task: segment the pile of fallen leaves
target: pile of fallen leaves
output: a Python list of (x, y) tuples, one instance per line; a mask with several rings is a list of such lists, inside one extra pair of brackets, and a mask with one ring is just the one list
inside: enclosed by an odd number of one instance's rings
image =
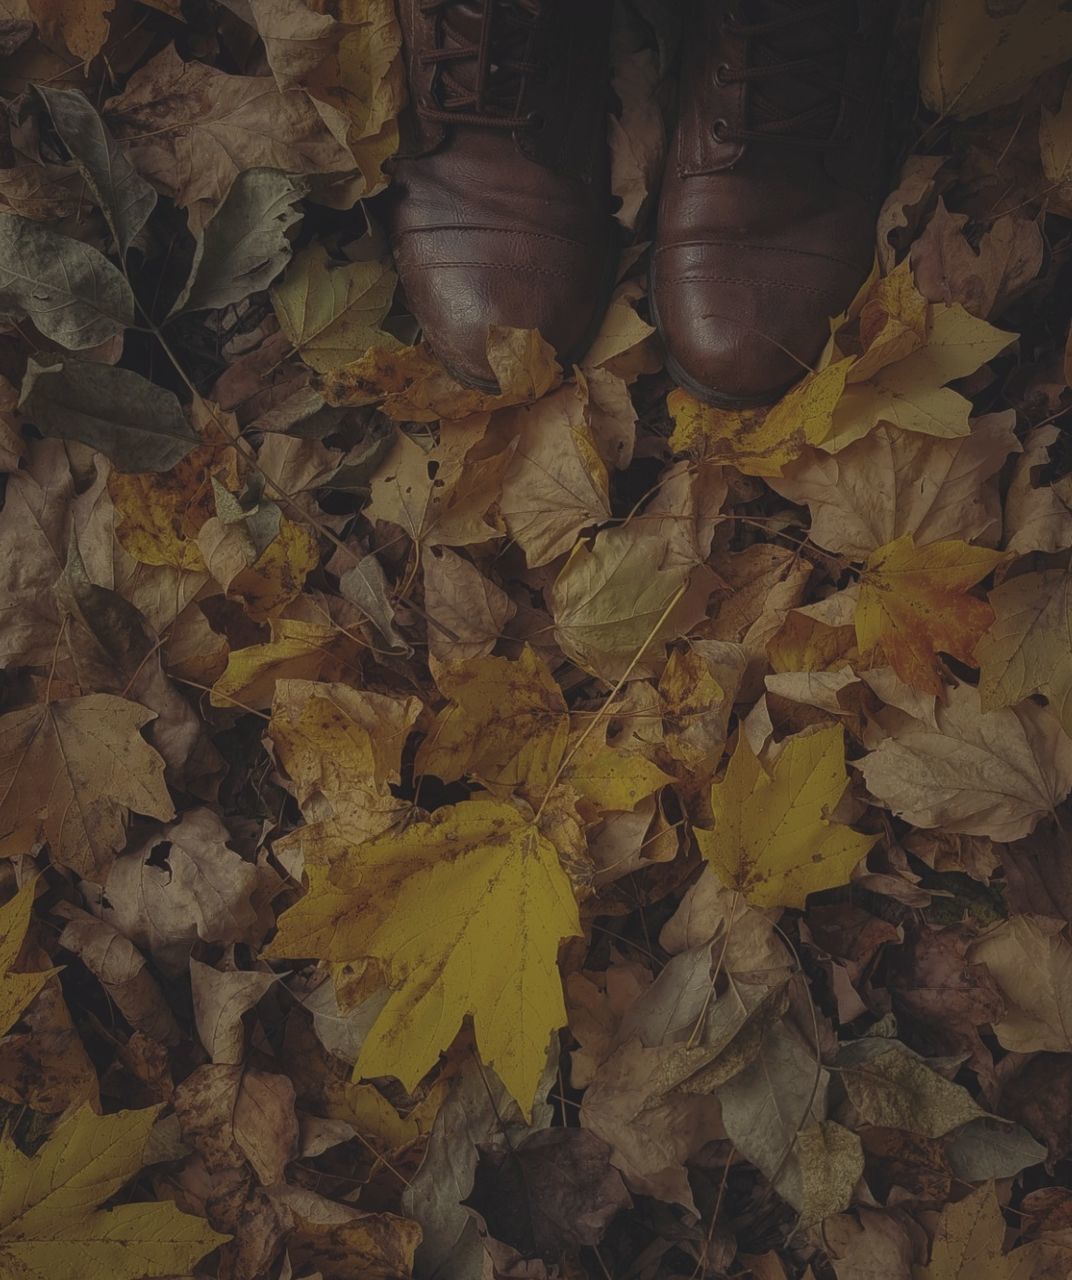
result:
[(879, 218), (877, 264), (813, 372), (768, 413), (715, 411), (672, 387), (646, 310), (646, 234), (663, 153), (682, 5), (623, 0), (615, 17), (613, 163), (623, 247), (618, 285), (599, 336), (578, 369), (561, 369), (538, 333), (489, 332), (500, 395), (456, 386), (417, 339), (375, 219), (405, 95), (392, 0), (119, 0), (11, 0), (0, 23), (5, 109), (0, 210), (0, 1275), (31, 1280), (188, 1276), (234, 1280), (602, 1277), (606, 1280), (1063, 1280), (1072, 1270), (1072, 480), (1069, 308), (1072, 283), (1072, 14), (1051, 0), (943, 0), (901, 16), (896, 185)]

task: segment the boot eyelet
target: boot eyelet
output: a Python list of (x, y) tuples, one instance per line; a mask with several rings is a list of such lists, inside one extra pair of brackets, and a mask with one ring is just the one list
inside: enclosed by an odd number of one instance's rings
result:
[(713, 80), (714, 84), (717, 88), (725, 88), (729, 83), (727, 76), (731, 69), (728, 63), (722, 62), (715, 69)]
[(528, 127), (534, 130), (539, 130), (543, 128), (545, 124), (545, 118), (542, 112), (536, 111), (531, 111), (526, 118), (526, 123)]
[(728, 142), (727, 135), (729, 128), (729, 122), (723, 118), (718, 118), (713, 123), (711, 127), (711, 132), (712, 136), (717, 143), (722, 144)]

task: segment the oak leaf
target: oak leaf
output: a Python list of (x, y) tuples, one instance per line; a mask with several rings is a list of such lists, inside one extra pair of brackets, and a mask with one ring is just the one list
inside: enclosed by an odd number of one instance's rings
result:
[(787, 739), (768, 772), (756, 756), (743, 732), (723, 779), (711, 787), (711, 805), (716, 824), (713, 830), (697, 829), (695, 833), (702, 853), (725, 885), (741, 893), (752, 906), (804, 906), (808, 894), (848, 882), (850, 872), (876, 841), (876, 836), (862, 834), (829, 819), (848, 786), (842, 728), (833, 726)]
[(168, 1202), (126, 1203), (105, 1210), (96, 1207), (113, 1197), (141, 1168), (142, 1154), (159, 1108), (123, 1112), (103, 1118), (84, 1107), (60, 1123), (34, 1157), (25, 1156), (6, 1135), (0, 1142), (0, 1261), (8, 1273), (27, 1280), (51, 1280), (60, 1275), (76, 1274), (90, 1280), (134, 1280), (192, 1270), (203, 1256), (229, 1239), (212, 1230), (204, 1220), (184, 1214)]
[(1004, 554), (951, 538), (919, 548), (907, 534), (877, 549), (869, 558), (861, 575), (861, 587), (855, 615), (856, 637), (862, 655), (877, 664), (889, 663), (902, 681), (936, 694), (942, 690), (938, 654), (940, 650), (966, 663), (972, 663), (975, 645), (994, 617), (990, 604), (969, 594), (967, 590), (1004, 560)]
[(914, 826), (984, 836), (1000, 841), (1013, 841), (1025, 836), (1062, 801), (1072, 787), (1072, 741), (1051, 711), (1028, 700), (1012, 708), (983, 712), (978, 691), (967, 684), (947, 689), (945, 704), (936, 705), (932, 715), (919, 718), (905, 715), (871, 753), (857, 763), (873, 796)]
[(476, 799), (438, 810), (430, 821), (411, 825), (402, 836), (386, 835), (344, 851), (326, 875), (312, 876), (309, 894), (283, 917), (270, 954), (289, 956), (318, 954), (335, 963), (367, 956), (382, 964), (392, 987), (391, 995), (363, 1045), (355, 1071), (362, 1076), (394, 1075), (412, 1090), (452, 1040), (466, 1015), (471, 1015), (482, 1059), (492, 1065), (525, 1112), (529, 1113), (552, 1033), (567, 1020), (556, 961), (559, 939), (581, 933), (577, 906), (554, 847), (515, 808), (496, 801)]
[(975, 649), (975, 659), (980, 668), (980, 695), (984, 712), (1014, 704), (1035, 693), (1043, 693), (1067, 733), (1072, 734), (1072, 578), (1065, 569), (1052, 569), (1007, 579), (988, 595), (995, 616), (988, 631), (981, 637)]
[(173, 817), (174, 809), (163, 779), (164, 761), (144, 740), (139, 731), (154, 715), (142, 706), (111, 694), (101, 693), (24, 708), (0, 718), (0, 854), (22, 853), (36, 838), (48, 839), (53, 858), (91, 880), (101, 880), (125, 838), (124, 822), (129, 809), (164, 820)]

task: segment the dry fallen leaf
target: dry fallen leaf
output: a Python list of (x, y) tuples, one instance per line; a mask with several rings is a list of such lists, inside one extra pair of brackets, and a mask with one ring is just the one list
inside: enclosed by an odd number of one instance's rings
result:
[[(412, 1090), (453, 1038), (464, 1016), (472, 1015), (481, 1054), (528, 1113), (551, 1034), (566, 1020), (555, 960), (559, 939), (580, 932), (576, 903), (554, 847), (510, 805), (475, 799), (438, 811), (430, 822), (412, 825), (402, 837), (385, 836), (357, 847), (333, 864), (328, 894), (312, 889), (306, 900), (284, 916), (271, 952), (276, 955), (319, 954), (340, 963), (368, 955), (383, 964), (397, 985), (365, 1042), (356, 1068), (363, 1076), (396, 1075)], [(375, 917), (353, 918), (352, 903), (356, 892), (367, 902), (370, 891), (376, 904)]]
[(0, 851), (10, 856), (35, 840), (48, 839), (55, 859), (91, 879), (102, 879), (125, 838), (125, 819), (130, 809), (166, 821), (176, 812), (163, 780), (164, 760), (141, 738), (140, 729), (154, 716), (143, 707), (110, 694), (96, 694), (24, 708), (0, 718)]
[(1013, 708), (982, 712), (978, 691), (963, 683), (947, 690), (947, 705), (936, 705), (932, 721), (907, 718), (858, 763), (871, 794), (915, 826), (988, 836), (997, 840), (1015, 840), (1025, 836), (1065, 798), (1072, 786), (1072, 741), (1051, 712), (1027, 700)]
[[(798, 384), (760, 409), (702, 403), (674, 385), (647, 291), (673, 105), (713, 45), (696, 12), (663, 0), (585, 6), (378, 0), (10, 0), (0, 14), (0, 352), (0, 1250), (4, 1279), (195, 1274), (199, 1280), (373, 1280), (725, 1275), (774, 1280), (1066, 1280), (1071, 1199), (1060, 1185), (1072, 1145), (1072, 1046), (1068, 1034), (1072, 717), (1069, 249), (1072, 244), (1072, 27), (1056, 0), (933, 0), (925, 6), (872, 5), (888, 62), (885, 145), (769, 156), (782, 185), (816, 163), (841, 185), (863, 161), (878, 180), (877, 260)], [(608, 176), (621, 242), (587, 349), (563, 364), (535, 329), (490, 327), (485, 350), (498, 387), (463, 387), (433, 355), (391, 261), (389, 202), (414, 197), (416, 169), (440, 172), (467, 136), (539, 175), (546, 160), (596, 189)], [(745, 19), (751, 124), (822, 88), (803, 68), (847, 11), (771, 2)], [(605, 167), (556, 153), (558, 101), (597, 91), (596, 33), (608, 20)], [(496, 110), (549, 106), (545, 129), (471, 130), (453, 114)], [(505, 184), (470, 183), (464, 198), (502, 229), (517, 210)]]
[(877, 664), (888, 663), (904, 682), (936, 694), (942, 690), (938, 653), (943, 652), (971, 664), (975, 645), (993, 619), (993, 609), (984, 601), (967, 593), (969, 588), (1003, 562), (1003, 554), (952, 539), (917, 547), (909, 534), (879, 548), (869, 557), (861, 576), (861, 587), (855, 615), (856, 638), (862, 655)]
[(975, 659), (980, 668), (980, 696), (984, 711), (1014, 704), (1036, 692), (1044, 694), (1068, 734), (1072, 732), (1072, 593), (1069, 576), (1063, 569), (1007, 579), (989, 595), (995, 618), (975, 647)]
[(848, 784), (842, 729), (833, 726), (786, 740), (769, 770), (756, 758), (745, 736), (740, 737), (724, 778), (712, 787), (711, 804), (716, 824), (713, 831), (697, 830), (699, 847), (725, 885), (756, 906), (803, 906), (809, 893), (846, 882), (853, 867), (862, 859), (876, 839), (829, 820), (828, 815), (836, 809)]
[(0, 1257), (12, 1274), (43, 1280), (74, 1271), (93, 1280), (132, 1280), (172, 1274), (176, 1265), (187, 1271), (227, 1238), (212, 1230), (202, 1219), (186, 1215), (167, 1203), (125, 1203), (105, 1210), (97, 1207), (112, 1198), (141, 1168), (142, 1154), (158, 1109), (122, 1112), (110, 1117), (97, 1116), (85, 1107), (60, 1123), (33, 1159), (22, 1153), (6, 1135), (0, 1148), (5, 1195), (0, 1205)]

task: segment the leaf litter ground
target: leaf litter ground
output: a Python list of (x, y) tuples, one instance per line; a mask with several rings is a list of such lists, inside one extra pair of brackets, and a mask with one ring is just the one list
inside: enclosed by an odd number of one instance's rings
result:
[(611, 1277), (621, 1280), (1046, 1280), (1067, 1275), (1072, 1238), (1072, 656), (1069, 248), (1072, 243), (1072, 17), (1049, 0), (905, 4), (897, 37), (896, 174), (879, 219), (876, 265), (814, 371), (769, 412), (703, 406), (669, 383), (645, 296), (647, 238), (670, 115), (680, 6), (625, 0), (615, 10), (612, 163), (623, 254), (601, 333), (577, 369), (562, 369), (537, 333), (494, 329), (487, 338), (499, 394), (458, 387), (418, 340), (376, 221), (405, 93), (392, 0), (322, 4), (15, 0), (0, 32), (8, 123), (0, 188), (0, 1273), (24, 1280), (192, 1275), (204, 1280)]

